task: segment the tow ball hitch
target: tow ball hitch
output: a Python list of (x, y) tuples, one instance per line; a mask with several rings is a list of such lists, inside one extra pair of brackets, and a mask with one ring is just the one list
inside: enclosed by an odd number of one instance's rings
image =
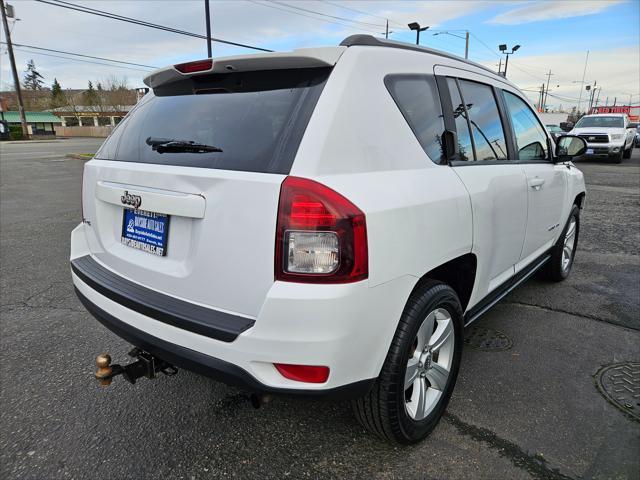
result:
[(111, 356), (105, 353), (101, 354), (96, 357), (96, 363), (97, 369), (95, 376), (101, 386), (107, 386), (111, 384), (113, 378), (121, 374), (130, 384), (135, 384), (137, 379), (144, 377), (151, 379), (155, 378), (159, 372), (169, 376), (179, 373), (176, 367), (138, 348), (134, 348), (127, 355), (138, 360), (127, 365), (123, 366), (117, 364), (111, 365)]

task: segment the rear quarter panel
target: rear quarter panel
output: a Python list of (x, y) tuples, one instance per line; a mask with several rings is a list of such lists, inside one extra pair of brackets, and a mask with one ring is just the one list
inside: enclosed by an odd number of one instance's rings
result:
[(344, 195), (366, 213), (369, 254), (369, 282), (372, 287), (409, 274), (417, 280), (427, 272), (447, 261), (471, 251), (472, 239), (472, 219), (469, 197), (461, 181), (449, 167), (434, 164), (427, 156), (384, 85), (384, 77), (389, 74), (415, 73), (433, 75), (433, 56), (415, 52), (373, 47), (351, 47), (343, 55), (334, 70), (317, 105), (299, 149), (291, 174), (316, 179)]

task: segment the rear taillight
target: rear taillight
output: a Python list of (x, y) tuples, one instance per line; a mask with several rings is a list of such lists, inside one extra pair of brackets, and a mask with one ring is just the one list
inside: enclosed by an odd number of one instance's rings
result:
[(206, 59), (202, 60), (173, 65), (175, 66), (173, 67), (182, 73), (190, 73), (206, 71), (211, 70), (213, 63), (212, 59)]
[(284, 181), (281, 187), (276, 235), (275, 258), (275, 280), (310, 283), (348, 283), (362, 280), (368, 278), (368, 253), (365, 214), (343, 196), (331, 189), (317, 182), (307, 179), (289, 176)]

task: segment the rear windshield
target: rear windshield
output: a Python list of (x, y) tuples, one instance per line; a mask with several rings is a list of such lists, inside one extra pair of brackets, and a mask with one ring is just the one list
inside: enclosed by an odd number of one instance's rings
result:
[[(210, 75), (206, 77), (195, 77), (157, 88), (140, 102), (114, 131), (96, 155), (98, 159), (242, 171), (288, 174), (311, 114), (330, 71), (326, 68), (248, 72)], [(202, 148), (185, 147), (190, 141)]]
[(576, 123), (575, 127), (580, 128), (591, 127), (614, 128), (620, 128), (624, 127), (623, 117), (611, 116), (595, 116), (593, 117), (583, 117)]

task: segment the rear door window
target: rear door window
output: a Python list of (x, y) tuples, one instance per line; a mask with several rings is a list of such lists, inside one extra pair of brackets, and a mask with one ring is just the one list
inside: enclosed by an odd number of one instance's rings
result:
[(432, 76), (422, 75), (388, 75), (385, 79), (385, 85), (408, 124), (424, 150), (432, 161), (438, 164), (445, 159), (442, 147), (442, 136), (444, 129), (442, 110), (435, 80)]
[(496, 100), (492, 88), (488, 85), (465, 80), (458, 80), (466, 108), (475, 148), (475, 160), (481, 161), (507, 160), (508, 156), (505, 136)]
[[(117, 146), (105, 145), (96, 157), (109, 160), (268, 173), (288, 174), (311, 114), (330, 71), (326, 68), (231, 73), (189, 78), (154, 90), (140, 107), (131, 112), (125, 124), (118, 126), (119, 133), (106, 142), (116, 142)], [(223, 151), (193, 152), (193, 148), (157, 148), (157, 143), (166, 140), (186, 142), (218, 148)]]
[(544, 160), (548, 159), (547, 136), (542, 126), (531, 109), (524, 100), (509, 92), (503, 90), (506, 105), (514, 130), (519, 160)]
[(467, 112), (458, 89), (457, 82), (454, 78), (448, 78), (447, 81), (451, 99), (456, 129), (458, 144), (458, 151), (457, 160), (467, 161), (474, 160), (474, 151), (469, 128), (469, 124), (467, 116)]

